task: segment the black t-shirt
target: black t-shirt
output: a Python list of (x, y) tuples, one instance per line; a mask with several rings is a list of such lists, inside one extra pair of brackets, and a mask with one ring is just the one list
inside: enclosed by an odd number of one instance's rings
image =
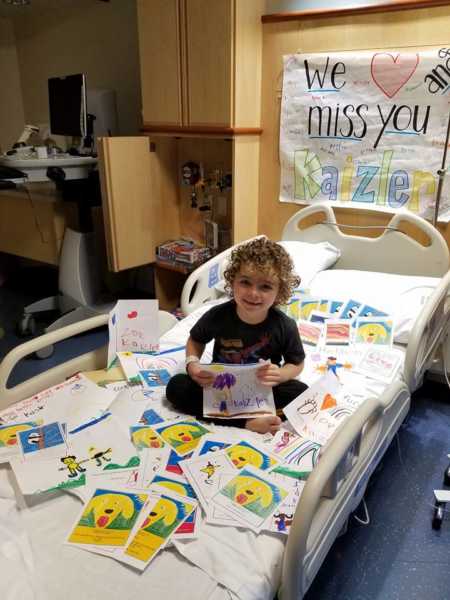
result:
[(213, 362), (241, 364), (257, 363), (259, 359), (270, 359), (272, 363), (280, 365), (282, 361), (297, 365), (304, 361), (305, 355), (296, 322), (278, 309), (271, 307), (265, 320), (258, 324), (246, 324), (238, 316), (234, 299), (212, 308), (200, 318), (191, 330), (190, 334), (194, 341), (205, 344), (214, 339)]

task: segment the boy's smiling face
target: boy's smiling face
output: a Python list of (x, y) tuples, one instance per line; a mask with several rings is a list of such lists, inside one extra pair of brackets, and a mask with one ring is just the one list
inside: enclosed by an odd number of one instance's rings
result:
[(251, 264), (241, 267), (234, 280), (232, 285), (234, 299), (236, 303), (238, 316), (243, 321), (252, 324), (256, 324), (262, 322), (267, 316), (269, 308), (274, 304), (277, 298), (279, 290), (279, 282), (278, 278), (274, 272), (270, 270), (263, 272), (254, 268)]

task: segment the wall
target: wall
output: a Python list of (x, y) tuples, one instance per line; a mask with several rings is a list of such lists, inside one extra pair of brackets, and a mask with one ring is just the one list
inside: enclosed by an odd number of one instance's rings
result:
[(8, 19), (0, 18), (0, 80), (1, 84), (0, 103), (0, 153), (8, 150), (17, 139), (23, 130), (24, 120), (24, 113), (20, 83), (19, 67), (12, 22)]
[(32, 123), (48, 123), (48, 102), (47, 81), (49, 77), (81, 72), (86, 74), (88, 87), (116, 90), (120, 135), (137, 134), (141, 123), (140, 106), (140, 86), (136, 5), (135, 0), (112, 0), (108, 3), (91, 0), (78, 0), (74, 2), (60, 0), (43, 6), (38, 12), (22, 10), (14, 20), (14, 24), (21, 81), (23, 102), (26, 121)]
[[(262, 129), (260, 157), (260, 179), (262, 183), (260, 194), (258, 232), (280, 240), (282, 229), (288, 218), (300, 209), (302, 205), (279, 202), (280, 168), (278, 151), (283, 64), (282, 55), (300, 52), (309, 53), (331, 51), (382, 48), (412, 48), (448, 44), (448, 32), (450, 24), (450, 6), (416, 9), (386, 13), (350, 15), (311, 19), (301, 17), (297, 20), (265, 23), (263, 27), (262, 119)], [(338, 222), (354, 225), (384, 225), (391, 217), (382, 213), (351, 209), (335, 209)], [(438, 225), (450, 247), (450, 222)], [(379, 231), (368, 230), (364, 235), (379, 235)], [(361, 234), (361, 230), (346, 230), (346, 233)]]

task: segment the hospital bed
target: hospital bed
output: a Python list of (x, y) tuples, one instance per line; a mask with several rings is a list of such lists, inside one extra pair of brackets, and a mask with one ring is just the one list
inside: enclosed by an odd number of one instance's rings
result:
[[(334, 269), (360, 269), (410, 275), (431, 275), (439, 279), (415, 323), (405, 350), (405, 364), (402, 374), (379, 395), (367, 398), (340, 426), (326, 445), (303, 490), (288, 539), (275, 534), (257, 534), (245, 529), (203, 524), (202, 535), (192, 543), (177, 542), (176, 547), (161, 552), (141, 576), (110, 559), (61, 545), (79, 510), (79, 499), (66, 493), (42, 497), (23, 498), (9, 469), (3, 465), (0, 471), (0, 524), (3, 540), (0, 544), (0, 568), (4, 576), (0, 584), (0, 596), (6, 600), (14, 598), (44, 598), (48, 600), (81, 598), (101, 600), (112, 595), (128, 600), (140, 597), (145, 593), (155, 597), (214, 600), (271, 600), (277, 591), (281, 600), (301, 599), (306, 592), (332, 544), (363, 497), (368, 481), (409, 410), (411, 391), (418, 386), (447, 330), (450, 317), (447, 296), (450, 285), (448, 250), (440, 235), (423, 220), (409, 215), (402, 217), (422, 230), (432, 242), (425, 248), (397, 230), (401, 218), (394, 217), (385, 232), (377, 240), (343, 235), (336, 226), (333, 212), (326, 205), (302, 210), (289, 220), (283, 232), (284, 240), (328, 241), (342, 250)], [(61, 381), (75, 372), (103, 368), (106, 362), (106, 347), (70, 360), (12, 388), (7, 387), (8, 377), (20, 359), (46, 346), (106, 324), (108, 317), (98, 316), (44, 335), (17, 347), (8, 354), (0, 365), (0, 409)], [(230, 250), (213, 258), (190, 276), (185, 284), (182, 299), (187, 318), (178, 323), (160, 310), (161, 344), (168, 346), (185, 342), (191, 323), (214, 301), (220, 301), (220, 294), (212, 284), (222, 272)], [(323, 222), (303, 230), (300, 222), (317, 216), (323, 214)]]

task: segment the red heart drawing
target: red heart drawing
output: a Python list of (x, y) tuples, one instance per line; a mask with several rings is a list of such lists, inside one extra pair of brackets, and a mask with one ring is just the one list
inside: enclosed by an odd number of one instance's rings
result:
[(413, 75), (419, 63), (419, 54), (402, 54), (398, 53), (395, 55), (388, 53), (375, 53), (372, 58), (371, 67), (372, 78), (375, 83), (387, 97), (392, 98), (406, 83)]
[(128, 318), (132, 319), (137, 317), (138, 315), (137, 311), (134, 310), (127, 314)]

